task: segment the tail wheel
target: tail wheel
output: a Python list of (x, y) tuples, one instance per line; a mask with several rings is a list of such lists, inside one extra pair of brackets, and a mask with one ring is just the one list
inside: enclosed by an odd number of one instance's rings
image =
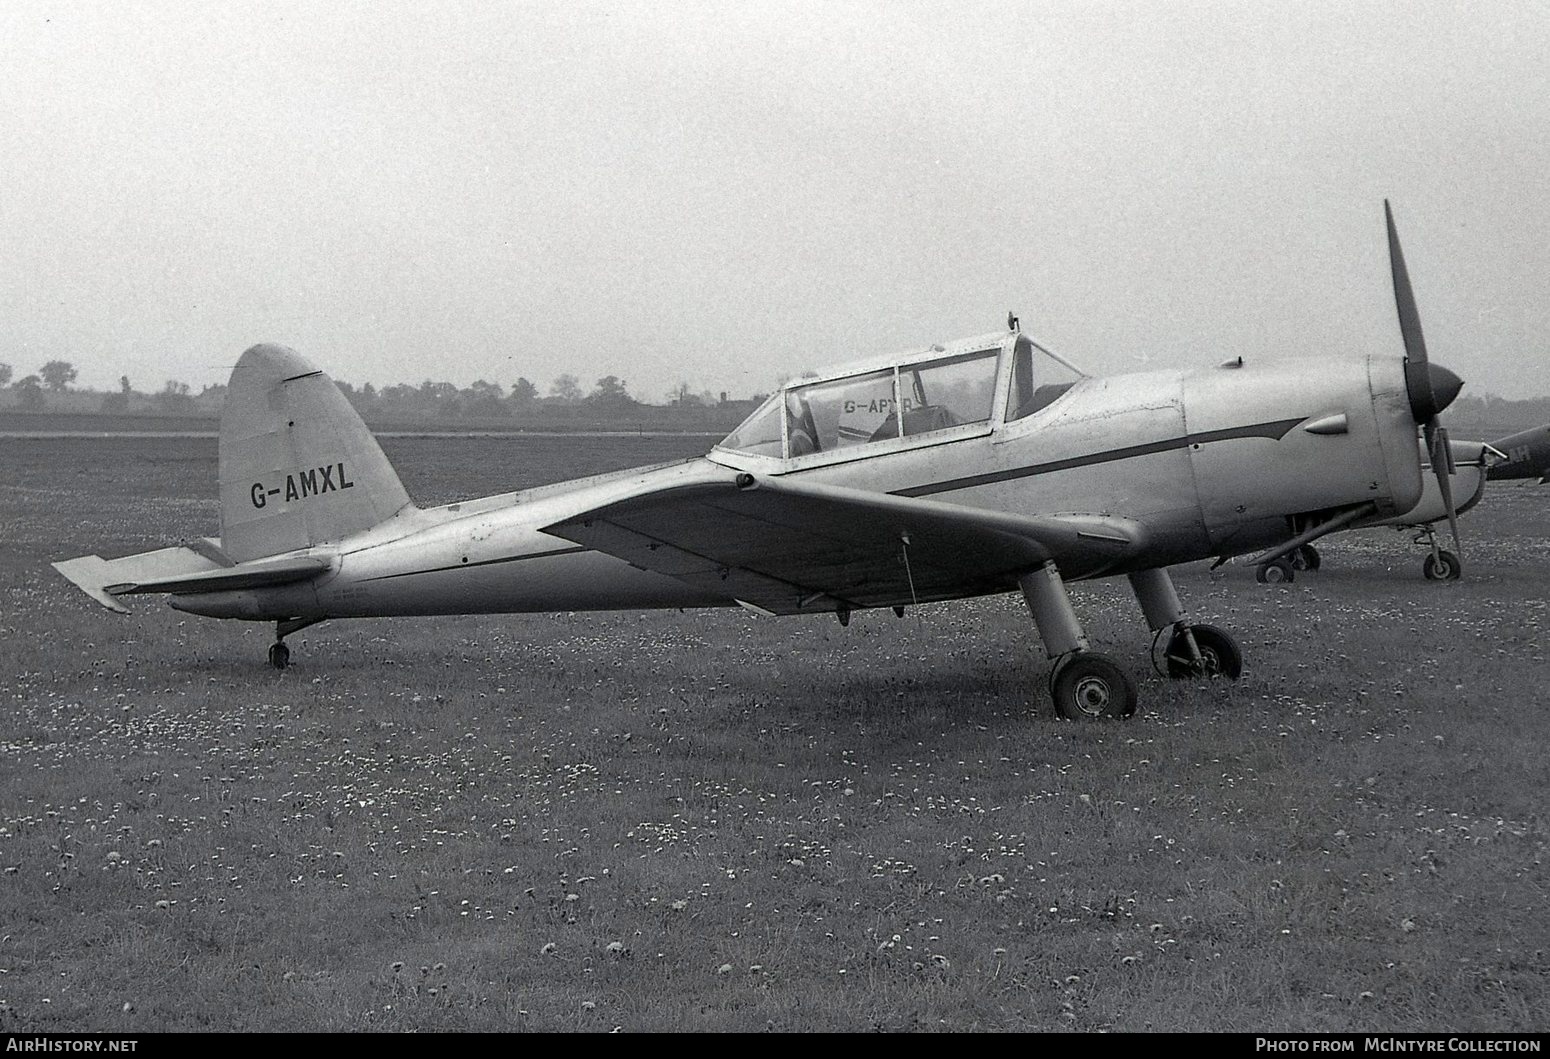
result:
[(1242, 673), (1242, 653), (1236, 641), (1222, 629), (1210, 625), (1201, 624), (1190, 626), (1189, 632), (1193, 635), (1201, 660), (1195, 663), (1183, 629), (1173, 633), (1167, 648), (1167, 670), (1169, 677), (1176, 679), (1199, 676), (1209, 679), (1222, 678), (1235, 681)]
[(268, 654), (269, 663), (275, 670), (284, 670), (290, 663), (290, 653), (288, 647), (282, 642), (276, 642), (270, 646)]
[(1065, 719), (1090, 719), (1102, 717), (1126, 718), (1133, 715), (1137, 708), (1137, 691), (1133, 680), (1125, 670), (1103, 655), (1084, 652), (1071, 657), (1060, 666), (1054, 677), (1052, 693), (1057, 712)]
[(1453, 552), (1443, 549), (1427, 556), (1423, 563), (1423, 573), (1426, 578), (1433, 581), (1458, 580), (1461, 576), (1462, 571), (1460, 559)]
[(1295, 571), (1293, 565), (1284, 558), (1279, 558), (1263, 564), (1256, 569), (1256, 580), (1260, 583), (1270, 584), (1279, 583), (1292, 583), (1295, 579)]

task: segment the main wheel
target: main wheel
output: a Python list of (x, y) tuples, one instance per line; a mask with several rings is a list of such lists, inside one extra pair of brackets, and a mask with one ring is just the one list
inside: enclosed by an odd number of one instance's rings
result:
[(1309, 544), (1300, 547), (1286, 557), (1295, 571), (1316, 571), (1320, 568), (1321, 560), (1320, 554), (1313, 545)]
[(1256, 570), (1256, 580), (1260, 583), (1292, 583), (1295, 579), (1295, 571), (1293, 565), (1284, 558), (1278, 558), (1267, 563), (1261, 564)]
[(1438, 552), (1427, 556), (1423, 563), (1423, 574), (1429, 581), (1458, 580), (1462, 572), (1460, 560), (1455, 554), (1447, 550), (1439, 550)]
[(275, 670), (284, 670), (289, 665), (290, 655), (288, 647), (282, 642), (276, 642), (269, 647), (268, 657), (269, 663)]
[(1200, 653), (1200, 663), (1194, 662), (1183, 630), (1176, 631), (1170, 639), (1166, 653), (1168, 676), (1176, 679), (1199, 676), (1211, 679), (1221, 677), (1235, 681), (1242, 673), (1242, 653), (1236, 641), (1224, 630), (1210, 625), (1200, 624), (1189, 627)]
[(1135, 713), (1137, 706), (1137, 691), (1133, 680), (1125, 670), (1103, 655), (1083, 652), (1070, 657), (1058, 669), (1054, 678), (1052, 693), (1056, 709), (1060, 716), (1067, 719), (1080, 719), (1104, 717), (1129, 717)]

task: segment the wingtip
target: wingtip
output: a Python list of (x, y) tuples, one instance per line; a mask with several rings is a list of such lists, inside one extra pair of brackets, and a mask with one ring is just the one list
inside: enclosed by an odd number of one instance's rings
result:
[(120, 603), (109, 594), (110, 590), (99, 585), (100, 572), (108, 568), (108, 562), (96, 554), (50, 563), (51, 567), (73, 584), (97, 604), (112, 612), (126, 615), (132, 612)]

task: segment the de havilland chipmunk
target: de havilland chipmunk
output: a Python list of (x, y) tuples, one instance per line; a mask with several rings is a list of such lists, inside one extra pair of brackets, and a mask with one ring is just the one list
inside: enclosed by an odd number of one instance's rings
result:
[(1455, 514), (1445, 468), (1447, 437), (1436, 418), (1463, 385), (1454, 373), (1429, 361), (1397, 236), (1385, 203), (1392, 276), (1405, 354), (1372, 351), (1275, 364), (1237, 356), (1210, 369), (1088, 377), (1017, 329), (847, 366), (789, 382), (704, 457), (429, 508), (415, 506), (364, 423), (324, 373), (287, 348), (261, 344), (245, 352), (233, 371), (219, 434), (220, 537), (112, 560), (90, 555), (54, 564), (63, 575), (111, 610), (130, 594), (165, 593), (176, 610), (213, 617), (276, 623), (270, 663), (288, 665), (287, 635), (318, 622), (349, 617), (732, 606), (778, 615), (887, 608), (1021, 590), (1048, 656), (1054, 702), (1061, 716), (1129, 716), (1138, 702), (1129, 671), (1090, 647), (1065, 585), (1090, 578), (1125, 575), (1174, 677), (1240, 675), (1241, 651), (1227, 631), (1190, 621), (1167, 569), (1177, 563), (1258, 552), (1267, 563), (1360, 520), (1398, 516), (1416, 507), (1423, 494), (1418, 428), (1424, 433), (1449, 519)]
[[(1422, 565), (1423, 577), (1435, 581), (1458, 580), (1462, 574), (1462, 562), (1458, 553), (1439, 546), (1436, 524), (1470, 511), (1482, 498), (1489, 473), (1488, 460), (1495, 451), (1491, 444), (1449, 439), (1446, 450), (1449, 496), (1444, 497), (1430, 454), (1421, 446), (1423, 489), (1421, 498), (1413, 508), (1399, 515), (1356, 520), (1349, 528), (1353, 530), (1382, 526), (1415, 533), (1415, 542), (1427, 550)], [(1306, 544), (1290, 553), (1262, 561), (1255, 572), (1260, 583), (1293, 582), (1297, 572), (1318, 570), (1322, 562), (1320, 552), (1311, 544)], [(1453, 530), (1455, 544), (1458, 548), (1458, 532), (1455, 524)]]
[[(1439, 545), (1436, 530), (1437, 524), (1447, 519), (1451, 501), (1454, 518), (1471, 510), (1482, 498), (1488, 481), (1535, 479), (1542, 485), (1550, 481), (1550, 425), (1541, 425), (1488, 442), (1449, 440), (1447, 451), (1451, 497), (1445, 499), (1435, 477), (1425, 472), (1432, 470), (1431, 457), (1422, 446), (1423, 495), (1415, 507), (1401, 515), (1357, 521), (1351, 529), (1385, 526), (1415, 533), (1415, 541), (1427, 551), (1422, 564), (1422, 575), (1433, 581), (1457, 580), (1463, 575), (1460, 555)], [(1320, 569), (1321, 554), (1310, 543), (1291, 553), (1261, 564), (1255, 572), (1260, 583), (1291, 582), (1298, 571)]]

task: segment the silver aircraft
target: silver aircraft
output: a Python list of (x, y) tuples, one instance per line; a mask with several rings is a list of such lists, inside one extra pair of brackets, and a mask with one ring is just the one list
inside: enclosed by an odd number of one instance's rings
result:
[[(169, 593), (174, 609), (212, 617), (276, 623), (270, 663), (288, 665), (287, 635), (319, 621), (352, 617), (740, 605), (770, 615), (854, 612), (1021, 590), (1049, 658), (1053, 699), (1061, 716), (1129, 716), (1137, 705), (1130, 672), (1088, 646), (1067, 582), (1125, 575), (1174, 676), (1239, 676), (1241, 652), (1228, 632), (1189, 620), (1167, 569), (1175, 564), (1260, 551), (1271, 562), (1331, 531), (1413, 510), (1423, 492), (1418, 426), (1435, 455), (1448, 444), (1436, 418), (1463, 385), (1455, 374), (1429, 362), (1397, 237), (1386, 205), (1391, 267), (1405, 354), (1370, 352), (1276, 364), (1236, 356), (1215, 368), (1088, 377), (1016, 329), (837, 368), (788, 383), (704, 457), (430, 508), (415, 506), (362, 420), (324, 373), (287, 348), (261, 344), (244, 353), (232, 374), (219, 437), (220, 537), (112, 560), (87, 555), (54, 566), (104, 607), (136, 593)], [(1450, 517), (1453, 496), (1438, 475)]]
[[(1453, 531), (1455, 551), (1442, 547), (1438, 541), (1437, 524), (1470, 511), (1481, 500), (1487, 478), (1493, 468), (1488, 466), (1489, 455), (1495, 452), (1491, 444), (1475, 441), (1450, 440), (1447, 444), (1447, 471), (1449, 495), (1445, 497), (1424, 444), (1420, 449), (1423, 473), (1423, 492), (1415, 507), (1402, 514), (1385, 518), (1375, 516), (1352, 523), (1351, 529), (1383, 526), (1415, 533), (1414, 541), (1427, 551), (1422, 564), (1423, 577), (1434, 581), (1458, 580), (1463, 574), (1456, 524)], [(1293, 552), (1261, 562), (1256, 571), (1257, 580), (1263, 583), (1292, 582), (1299, 571), (1317, 571), (1322, 565), (1321, 555), (1313, 544), (1304, 544)]]
[[(1431, 469), (1431, 456), (1422, 446), (1423, 494), (1415, 508), (1401, 515), (1355, 522), (1353, 529), (1382, 526), (1415, 533), (1415, 542), (1426, 550), (1421, 572), (1430, 581), (1458, 580), (1463, 574), (1456, 524), (1453, 531), (1455, 551), (1440, 546), (1436, 526), (1452, 515), (1454, 519), (1472, 509), (1481, 500), (1488, 482), (1537, 478), (1540, 485), (1550, 481), (1550, 425), (1541, 425), (1488, 442), (1450, 440), (1446, 449), (1450, 496), (1445, 498), (1437, 478), (1424, 474)], [(1262, 563), (1255, 572), (1260, 583), (1291, 582), (1299, 571), (1320, 569), (1321, 555), (1310, 543), (1287, 555)]]

